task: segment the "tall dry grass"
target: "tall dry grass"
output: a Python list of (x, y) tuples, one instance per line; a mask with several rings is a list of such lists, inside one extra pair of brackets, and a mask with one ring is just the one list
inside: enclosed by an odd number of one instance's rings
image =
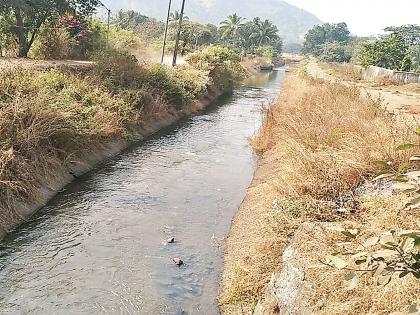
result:
[(330, 200), (358, 187), (362, 181), (381, 170), (373, 162), (379, 160), (389, 161), (397, 169), (409, 159), (411, 152), (399, 152), (394, 149), (399, 145), (415, 139), (414, 128), (399, 123), (381, 107), (379, 100), (365, 98), (357, 87), (350, 87), (339, 84), (320, 81), (303, 80), (292, 76), (285, 84), (280, 103), (267, 111), (262, 130), (252, 141), (254, 148), (261, 153), (269, 151), (283, 161), (282, 171), (278, 175), (278, 190), (280, 194), (292, 197), (308, 196), (315, 199)]
[[(264, 112), (264, 119), (262, 128), (252, 141), (252, 145), (261, 156), (260, 165), (253, 183), (244, 202), (236, 215), (226, 247), (225, 270), (223, 276), (223, 291), (220, 297), (220, 305), (227, 315), (251, 312), (257, 301), (263, 294), (273, 272), (281, 269), (281, 255), (294, 231), (303, 221), (332, 221), (350, 219), (358, 220), (364, 213), (354, 196), (354, 191), (366, 180), (383, 171), (373, 161), (378, 160), (389, 161), (395, 169), (404, 166), (412, 152), (396, 152), (396, 145), (412, 141), (416, 135), (410, 126), (399, 123), (382, 108), (379, 100), (365, 98), (357, 88), (335, 83), (305, 79), (292, 75), (284, 83), (278, 103)], [(347, 209), (346, 215), (336, 211), (343, 207)]]
[(0, 224), (6, 230), (22, 219), (14, 208), (18, 201), (36, 202), (37, 191), (47, 178), (51, 178), (56, 170), (66, 164), (69, 157), (77, 157), (83, 150), (87, 150), (93, 146), (114, 138), (125, 138), (127, 134), (129, 121), (134, 111), (130, 107), (99, 86), (93, 86), (89, 80), (70, 74), (65, 74), (55, 70), (45, 71), (14, 69), (4, 69), (0, 74)]

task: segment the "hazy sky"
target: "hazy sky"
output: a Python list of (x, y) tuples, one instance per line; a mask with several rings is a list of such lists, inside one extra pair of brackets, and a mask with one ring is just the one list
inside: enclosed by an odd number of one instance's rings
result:
[(380, 33), (385, 27), (393, 25), (412, 24), (420, 24), (420, 0), (287, 0), (285, 1), (315, 14), (324, 22), (340, 22), (345, 21), (348, 25), (352, 33), (358, 35), (374, 35)]

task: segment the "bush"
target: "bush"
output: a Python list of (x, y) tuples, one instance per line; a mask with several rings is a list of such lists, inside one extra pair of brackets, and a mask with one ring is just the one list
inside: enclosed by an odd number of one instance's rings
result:
[(59, 29), (53, 30), (45, 28), (40, 31), (40, 33), (37, 38), (31, 51), (31, 56), (36, 59), (50, 60), (55, 59), (59, 60), (69, 58), (72, 48), (74, 44), (69, 33), (65, 30), (61, 30)]
[(245, 70), (240, 63), (240, 56), (233, 50), (227, 47), (215, 46), (211, 46), (189, 55), (187, 59), (188, 64), (195, 68), (208, 73), (211, 80), (211, 86), (223, 92), (229, 92), (245, 77)]
[[(205, 66), (196, 64), (197, 68), (190, 66), (183, 66), (175, 69), (159, 64), (151, 64), (141, 63), (133, 56), (126, 52), (120, 52), (112, 50), (99, 53), (95, 57), (96, 65), (94, 69), (95, 76), (114, 93), (119, 93), (126, 90), (144, 90), (156, 96), (161, 96), (163, 101), (168, 104), (175, 105), (178, 110), (190, 104), (204, 94), (213, 82), (216, 75), (221, 78), (216, 80), (218, 83), (224, 79), (233, 81), (239, 78), (237, 73), (242, 73), (239, 61), (237, 64), (228, 62), (225, 64), (220, 60), (227, 57), (225, 56), (218, 57), (211, 61), (212, 65)], [(204, 70), (199, 68), (212, 68), (214, 77), (209, 77), (210, 70)], [(232, 84), (225, 88), (233, 88)], [(235, 67), (239, 68), (237, 71)]]

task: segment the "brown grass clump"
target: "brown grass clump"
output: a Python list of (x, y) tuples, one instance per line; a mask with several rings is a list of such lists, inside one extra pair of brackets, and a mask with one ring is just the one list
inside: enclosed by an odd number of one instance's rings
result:
[[(223, 276), (223, 291), (220, 298), (220, 304), (226, 314), (238, 314), (251, 312), (257, 301), (263, 294), (265, 287), (273, 272), (281, 268), (281, 255), (297, 227), (304, 221), (334, 221), (346, 219), (362, 220), (363, 212), (359, 201), (354, 198), (354, 191), (367, 179), (381, 171), (372, 161), (383, 160), (392, 162), (393, 167), (397, 168), (405, 163), (412, 152), (398, 152), (394, 150), (398, 144), (410, 142), (415, 137), (413, 130), (406, 126), (401, 126), (386, 112), (380, 106), (379, 101), (363, 97), (358, 87), (350, 87), (340, 84), (299, 78), (295, 76), (289, 76), (283, 86), (279, 102), (265, 112), (264, 123), (259, 133), (252, 141), (252, 145), (261, 155), (260, 165), (252, 185), (234, 220), (229, 238), (226, 245), (225, 268)], [(343, 208), (347, 210), (345, 215), (336, 210)]]

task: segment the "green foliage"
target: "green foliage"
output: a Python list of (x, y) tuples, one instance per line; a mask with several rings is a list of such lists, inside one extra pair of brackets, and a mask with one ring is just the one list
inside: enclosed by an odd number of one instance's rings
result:
[(268, 58), (273, 59), (276, 55), (276, 53), (273, 47), (271, 46), (260, 46), (262, 47), (258, 47), (255, 51), (256, 55), (259, 56)]
[[(179, 22), (180, 18), (181, 18), (181, 14), (180, 11), (176, 10), (176, 11), (170, 13), (169, 20), (172, 22)], [(183, 15), (183, 20), (189, 20), (189, 17), (185, 15)]]
[(282, 47), (282, 41), (279, 36), (277, 27), (269, 20), (264, 20), (264, 21), (257, 17), (250, 21), (245, 23), (243, 19), (235, 14), (230, 16), (220, 24), (220, 32), (222, 41), (234, 48), (238, 48), (242, 50), (246, 53), (256, 53), (256, 50), (263, 46), (271, 46), (274, 51), (274, 55), (280, 54)]
[(420, 45), (414, 45), (416, 46), (411, 46), (408, 50), (408, 55), (410, 56), (412, 64), (411, 66), (411, 70), (414, 71), (419, 72), (420, 74)]
[(12, 29), (12, 28), (9, 26), (14, 24), (13, 18), (11, 14), (3, 14), (3, 16), (0, 12), (0, 58), (5, 53), (12, 51), (16, 48), (16, 43)]
[(31, 58), (47, 60), (52, 59), (66, 59), (70, 57), (71, 50), (74, 43), (68, 31), (64, 29), (56, 29), (42, 28), (39, 33), (38, 37), (33, 46), (31, 53)]
[[(34, 43), (33, 49), (30, 56), (37, 59), (90, 59), (93, 54), (105, 49), (107, 37), (107, 26), (103, 21), (96, 19), (88, 21), (82, 20), (75, 26), (67, 27), (67, 23), (53, 21), (41, 29)], [(111, 49), (125, 51), (135, 47), (136, 43), (136, 39), (135, 35), (132, 31), (111, 27), (109, 33), (109, 44)], [(60, 20), (67, 19), (64, 15)]]
[(393, 34), (384, 37), (375, 41), (364, 44), (360, 52), (359, 59), (359, 63), (364, 66), (372, 65), (385, 68), (396, 70), (400, 70), (404, 66), (403, 63), (407, 53), (408, 47), (403, 38), (397, 34)]
[(135, 57), (125, 52), (111, 51), (102, 52), (96, 56), (95, 76), (114, 93), (121, 93), (139, 106), (144, 105), (144, 94), (136, 98), (132, 91), (140, 90), (145, 91), (157, 97), (162, 98), (164, 102), (175, 106), (179, 109), (190, 104), (205, 92), (209, 84), (209, 80), (208, 73), (201, 70), (185, 67), (174, 69), (158, 64), (140, 64)]
[(239, 32), (242, 27), (244, 23), (244, 18), (240, 17), (235, 12), (233, 15), (229, 15), (226, 20), (222, 21), (219, 28), (220, 30), (221, 37), (223, 40), (227, 40), (235, 49), (237, 45)]
[(394, 27), (389, 27), (385, 28), (385, 32), (391, 32), (389, 33), (399, 35), (405, 42), (407, 46), (411, 46), (420, 45), (420, 25), (404, 25), (402, 26)]
[(38, 31), (44, 23), (65, 13), (72, 12), (80, 16), (85, 16), (91, 14), (95, 9), (98, 4), (98, 0), (75, 0), (71, 1), (61, 0), (29, 0), (25, 1), (7, 0), (3, 0), (0, 6), (0, 16), (11, 15), (15, 17), (15, 23), (12, 24), (17, 26), (11, 30), (15, 34), (19, 44), (19, 51), (18, 55), (22, 57), (27, 55), (38, 33)]
[(245, 74), (245, 69), (241, 66), (239, 55), (233, 50), (227, 47), (215, 46), (210, 46), (200, 51), (196, 52), (188, 56), (187, 62), (193, 67), (202, 71), (205, 71), (209, 76), (211, 80), (211, 85), (222, 92), (228, 92), (232, 90), (234, 86), (244, 78)]
[(347, 63), (351, 61), (351, 56), (348, 52), (348, 50), (347, 46), (337, 42), (334, 42), (327, 45), (324, 51), (319, 57), (322, 61), (331, 62)]
[(123, 11), (125, 10), (119, 10), (116, 14), (112, 19), (112, 24), (117, 28), (127, 30), (135, 31), (143, 24), (149, 20), (149, 18), (148, 17), (143, 15), (138, 12), (131, 10)]
[[(216, 43), (218, 39), (216, 30), (216, 34), (212, 25), (204, 25), (199, 23), (186, 20), (183, 23), (180, 35), (180, 53), (183, 54), (194, 51), (204, 46), (207, 46)], [(178, 23), (170, 23), (169, 28), (169, 41), (175, 42), (178, 27)], [(169, 50), (171, 50), (171, 46), (169, 46)], [(173, 51), (174, 44), (172, 48)]]
[(303, 54), (308, 54), (316, 56), (321, 56), (327, 50), (329, 45), (341, 46), (345, 46), (350, 40), (350, 33), (346, 24), (342, 23), (334, 24), (327, 23), (322, 25), (317, 25), (313, 28), (305, 35), (305, 39), (302, 50)]

